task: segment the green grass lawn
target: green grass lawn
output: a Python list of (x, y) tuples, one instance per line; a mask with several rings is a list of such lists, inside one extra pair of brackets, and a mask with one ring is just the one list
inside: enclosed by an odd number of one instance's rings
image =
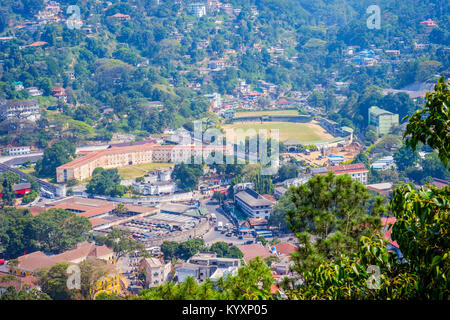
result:
[(293, 138), (303, 143), (314, 142), (333, 138), (330, 134), (326, 133), (324, 129), (315, 123), (302, 123), (280, 122), (265, 122), (261, 123), (257, 122), (242, 122), (240, 123), (235, 123), (222, 126), (228, 135), (234, 136), (233, 130), (241, 129), (245, 131), (250, 129), (254, 129), (257, 132), (262, 129), (268, 130), (267, 134), (270, 134), (269, 129), (279, 129), (279, 137), (281, 141)]
[(256, 116), (278, 115), (289, 116), (294, 116), (298, 115), (298, 111), (296, 110), (267, 110), (265, 111), (248, 111), (236, 112), (235, 117), (237, 118), (241, 117)]
[(145, 163), (147, 164), (133, 165), (127, 166), (119, 168), (118, 167), (118, 172), (121, 177), (126, 180), (131, 179), (133, 179), (144, 176), (149, 171), (159, 168), (167, 168), (174, 165), (171, 163)]
[(18, 168), (18, 170), (19, 170), (27, 174), (33, 174), (35, 171), (35, 167), (33, 166), (31, 166), (27, 168), (23, 167)]

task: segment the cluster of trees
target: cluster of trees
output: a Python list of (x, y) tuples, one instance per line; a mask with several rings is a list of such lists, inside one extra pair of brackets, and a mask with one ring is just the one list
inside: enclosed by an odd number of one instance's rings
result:
[[(389, 204), (389, 213), (395, 217), (396, 221), (392, 228), (391, 239), (397, 242), (402, 256), (388, 250), (382, 234), (373, 228), (372, 234), (361, 234), (356, 251), (340, 253), (335, 251), (334, 259), (311, 264), (312, 268), (304, 270), (304, 261), (295, 267), (302, 269), (301, 277), (305, 281), (299, 286), (290, 281), (285, 283), (290, 298), (303, 299), (448, 299), (450, 293), (449, 289), (450, 255), (448, 239), (450, 227), (448, 218), (450, 193), (450, 187), (439, 188), (427, 186), (416, 189), (414, 185), (405, 184), (394, 189), (392, 198)], [(443, 165), (448, 166), (448, 136), (442, 133), (448, 130), (449, 111), (446, 105), (450, 102), (447, 85), (442, 78), (435, 87), (435, 92), (427, 95), (427, 102), (424, 109), (417, 111), (410, 119), (404, 134), (406, 146), (415, 151), (419, 143), (424, 143), (437, 150)], [(288, 217), (293, 232), (302, 231), (302, 214), (291, 212)], [(295, 206), (306, 207), (301, 195), (292, 197)], [(305, 246), (292, 256), (299, 257), (312, 247)], [(307, 234), (299, 232), (299, 240), (309, 238)], [(374, 206), (374, 214), (371, 219), (376, 218), (380, 211)]]
[(56, 254), (72, 248), (76, 244), (89, 238), (88, 232), (92, 228), (91, 224), (87, 218), (78, 216), (74, 213), (60, 209), (50, 209), (34, 217), (31, 214), (27, 209), (18, 209), (11, 207), (5, 207), (0, 210), (0, 248), (6, 259), (13, 259), (24, 254), (39, 250)]
[(76, 154), (76, 148), (75, 144), (67, 140), (61, 140), (56, 142), (51, 146), (44, 149), (43, 158), (37, 161), (35, 169), (36, 173), (39, 177), (56, 178), (56, 168), (62, 165), (71, 161), (75, 158)]
[(113, 249), (116, 255), (116, 258), (119, 259), (124, 256), (128, 254), (133, 254), (137, 253), (140, 255), (145, 257), (149, 255), (142, 243), (135, 241), (132, 237), (130, 232), (126, 230), (121, 230), (114, 227), (106, 236), (100, 235), (96, 236), (95, 239), (97, 245), (105, 245), (108, 247)]
[(187, 164), (183, 163), (175, 165), (174, 169), (172, 173), (172, 177), (176, 182), (178, 187), (185, 191), (189, 191), (196, 190), (198, 187), (200, 177), (203, 175), (203, 166), (200, 164)]
[(112, 197), (122, 197), (126, 192), (126, 187), (120, 184), (121, 179), (116, 168), (112, 169), (105, 169), (101, 167), (94, 169), (92, 177), (86, 188), (87, 193), (94, 195), (108, 195)]
[[(0, 194), (2, 194), (1, 200), (0, 202), (1, 206), (11, 206), (15, 205), (17, 196), (15, 191), (13, 189), (13, 185), (21, 182), (20, 175), (14, 172), (8, 171), (0, 175)], [(32, 202), (39, 194), (39, 186), (34, 176), (33, 176), (27, 174), (23, 175), (23, 179), (31, 184), (30, 190), (27, 194), (22, 197), (22, 203), (24, 204)]]

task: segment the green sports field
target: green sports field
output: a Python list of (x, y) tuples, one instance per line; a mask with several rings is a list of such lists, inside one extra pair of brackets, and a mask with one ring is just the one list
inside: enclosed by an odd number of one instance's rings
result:
[(323, 140), (328, 140), (334, 137), (328, 133), (314, 121), (309, 123), (276, 122), (240, 122), (224, 125), (223, 128), (228, 136), (233, 137), (236, 135), (235, 129), (236, 130), (240, 129), (245, 131), (251, 129), (255, 130), (257, 134), (259, 130), (266, 129), (268, 134), (270, 134), (269, 129), (278, 129), (280, 141), (284, 141), (288, 139), (295, 139), (302, 143), (306, 143), (315, 142)]

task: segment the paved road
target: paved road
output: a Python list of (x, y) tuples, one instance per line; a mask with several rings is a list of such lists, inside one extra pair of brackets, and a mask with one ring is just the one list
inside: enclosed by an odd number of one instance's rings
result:
[[(242, 244), (249, 240), (253, 240), (253, 237), (249, 238), (245, 238), (241, 240), (237, 237), (233, 235), (230, 237), (226, 237), (226, 235), (214, 230), (215, 226), (211, 226), (210, 231), (203, 236), (206, 244), (209, 245), (219, 241), (223, 241), (229, 243), (238, 244)], [(217, 202), (213, 200), (206, 199), (201, 201), (201, 207), (206, 208), (209, 213), (215, 213), (217, 217), (217, 224), (220, 220), (224, 226), (228, 222), (231, 226), (231, 221), (224, 215), (222, 210)]]

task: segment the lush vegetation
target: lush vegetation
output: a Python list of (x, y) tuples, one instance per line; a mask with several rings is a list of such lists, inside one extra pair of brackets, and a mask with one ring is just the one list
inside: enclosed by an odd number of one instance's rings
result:
[(87, 218), (78, 216), (74, 213), (59, 209), (50, 209), (37, 216), (33, 217), (27, 209), (17, 209), (10, 207), (6, 207), (0, 210), (0, 250), (6, 258), (13, 259), (26, 253), (30, 253), (37, 250), (41, 250), (45, 252), (51, 252), (56, 254), (73, 248), (74, 245), (85, 240), (89, 237), (88, 232), (91, 228), (91, 224)]

